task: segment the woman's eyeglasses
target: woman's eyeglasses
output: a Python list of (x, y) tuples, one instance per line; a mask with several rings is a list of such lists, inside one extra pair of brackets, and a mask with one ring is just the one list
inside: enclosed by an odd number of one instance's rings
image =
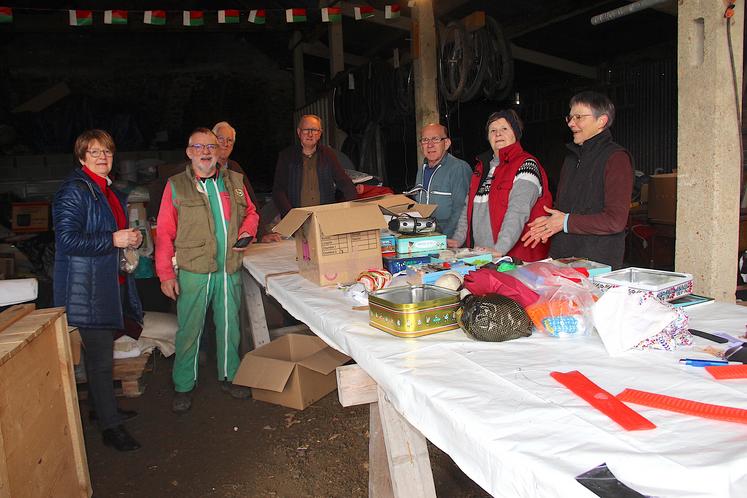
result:
[(103, 154), (107, 157), (111, 157), (115, 154), (110, 150), (106, 149), (102, 150), (98, 149), (91, 149), (86, 151), (94, 158), (98, 158)]
[(565, 116), (565, 120), (568, 124), (572, 121), (576, 121), (576, 122), (580, 121), (583, 117), (592, 116), (594, 115), (592, 114), (572, 114)]

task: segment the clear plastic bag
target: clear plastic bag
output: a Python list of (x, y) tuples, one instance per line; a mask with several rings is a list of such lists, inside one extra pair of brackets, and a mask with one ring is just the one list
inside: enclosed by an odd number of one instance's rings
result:
[(120, 249), (120, 270), (126, 273), (133, 273), (136, 269), (139, 263), (139, 253), (137, 249), (130, 247), (126, 247), (128, 248)]

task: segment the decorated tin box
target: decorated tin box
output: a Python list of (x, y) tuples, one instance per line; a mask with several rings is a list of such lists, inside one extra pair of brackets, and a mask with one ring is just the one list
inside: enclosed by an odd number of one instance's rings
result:
[(441, 234), (432, 233), (425, 235), (408, 235), (398, 234), (396, 242), (396, 252), (400, 254), (407, 254), (417, 252), (434, 251), (436, 252), (447, 249), (446, 236)]
[(620, 286), (627, 286), (631, 292), (652, 292), (658, 298), (664, 301), (670, 301), (692, 293), (693, 285), (691, 274), (631, 267), (593, 277), (592, 282), (603, 291)]
[(394, 274), (404, 270), (410, 266), (418, 264), (430, 263), (433, 259), (438, 257), (438, 253), (421, 252), (423, 253), (401, 254), (395, 254), (383, 255), (383, 262), (384, 266), (390, 273)]
[(451, 290), (431, 285), (422, 285), (418, 286), (397, 287), (380, 290), (369, 295), (369, 322), (371, 326), (400, 337), (416, 337), (451, 330), (459, 327), (456, 321), (456, 311), (459, 306), (459, 294)]

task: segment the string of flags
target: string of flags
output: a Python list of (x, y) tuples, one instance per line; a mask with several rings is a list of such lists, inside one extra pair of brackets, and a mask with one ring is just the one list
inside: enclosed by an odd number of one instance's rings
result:
[[(320, 10), (322, 23), (337, 23), (341, 22), (343, 14), (341, 7), (325, 7), (320, 9), (295, 8), (287, 9), (256, 9), (245, 12), (247, 22), (257, 25), (266, 24), (267, 12), (284, 11), (285, 23), (303, 23), (308, 21), (308, 10)], [(103, 19), (105, 25), (128, 25), (131, 19), (135, 22), (134, 15), (142, 13), (142, 24), (157, 26), (163, 26), (167, 24), (167, 10), (130, 11), (126, 10), (105, 10)], [(205, 25), (206, 15), (217, 15), (217, 23), (222, 24), (240, 24), (243, 12), (235, 8), (215, 11), (191, 10), (181, 11), (182, 26), (196, 27)], [(94, 25), (94, 13), (98, 10), (67, 10), (69, 26), (78, 27)], [(14, 10), (45, 11), (65, 11), (58, 9), (35, 9), (4, 7), (0, 6), (0, 24), (14, 23)], [(354, 20), (359, 21), (376, 17), (376, 10), (370, 6), (354, 6)], [(384, 14), (384, 19), (390, 20), (400, 17), (400, 5), (396, 4), (385, 5)]]

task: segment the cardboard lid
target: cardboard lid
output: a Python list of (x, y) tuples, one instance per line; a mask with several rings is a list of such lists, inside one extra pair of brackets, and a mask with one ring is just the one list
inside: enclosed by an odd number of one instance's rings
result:
[(301, 208), (294, 208), (273, 228), (273, 232), (277, 232), (286, 237), (292, 236), (304, 223), (312, 214), (312, 212)]
[(401, 214), (408, 211), (415, 211), (423, 217), (428, 217), (437, 209), (438, 205), (425, 204), (421, 204), (402, 194), (395, 194), (376, 197), (365, 199), (357, 202), (375, 204), (383, 208), (396, 214)]
[(325, 236), (337, 235), (346, 233), (350, 233), (376, 229), (386, 228), (386, 223), (377, 206), (373, 205), (359, 205), (354, 206), (347, 206), (343, 209), (337, 210), (327, 210), (314, 213), (322, 233)]
[(295, 363), (287, 361), (255, 355), (248, 353), (243, 359), (233, 380), (233, 383), (254, 388), (264, 389), (279, 392), (283, 391), (287, 382), (295, 367)]
[(305, 359), (298, 362), (298, 365), (305, 367), (324, 375), (331, 373), (336, 368), (350, 360), (350, 357), (330, 347), (321, 350)]

